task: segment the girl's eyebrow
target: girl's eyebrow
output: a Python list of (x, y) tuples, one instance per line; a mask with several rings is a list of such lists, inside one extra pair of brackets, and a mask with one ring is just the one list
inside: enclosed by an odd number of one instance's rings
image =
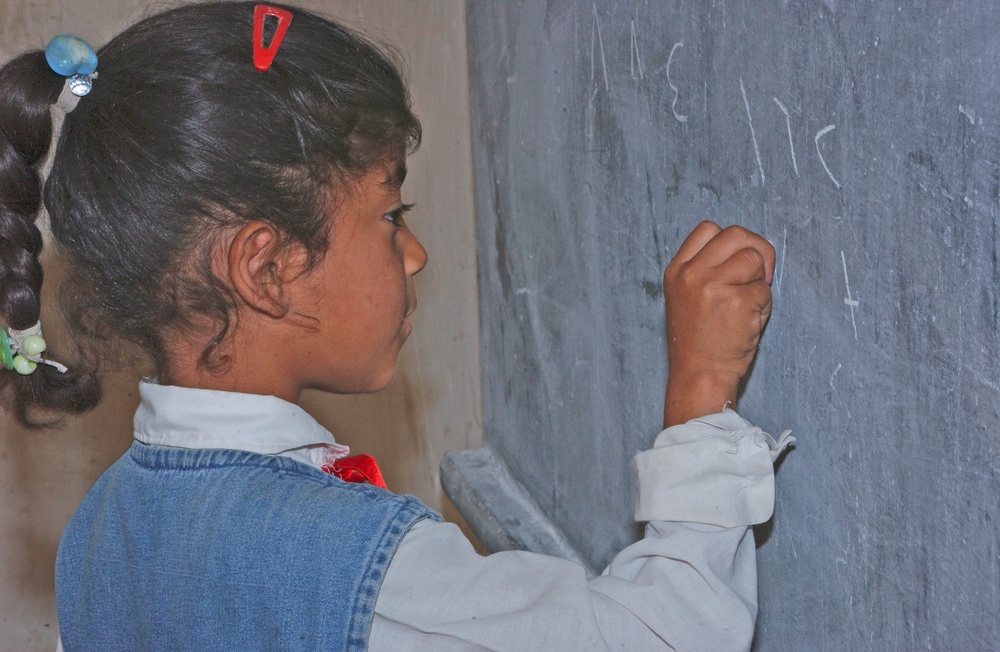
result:
[(404, 160), (400, 160), (396, 164), (394, 168), (390, 171), (384, 183), (390, 188), (397, 191), (403, 184), (407, 175), (407, 168)]

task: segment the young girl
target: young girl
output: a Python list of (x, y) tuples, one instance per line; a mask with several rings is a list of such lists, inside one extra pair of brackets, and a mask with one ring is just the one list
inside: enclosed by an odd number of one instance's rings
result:
[[(48, 351), (38, 322), (41, 237), (34, 223), (43, 195), (54, 236), (77, 278), (62, 297), (76, 328), (100, 358), (103, 346), (120, 338), (138, 344), (151, 358), (157, 378), (141, 383), (133, 446), (94, 485), (63, 534), (57, 561), (56, 584), (61, 642), (67, 651), (129, 649), (541, 650), (742, 649), (751, 643), (756, 612), (755, 550), (749, 526), (770, 518), (773, 502), (773, 459), (783, 446), (726, 409), (751, 362), (769, 313), (774, 250), (754, 233), (704, 222), (692, 232), (665, 273), (670, 366), (662, 432), (653, 448), (635, 458), (639, 490), (636, 518), (648, 522), (645, 538), (622, 551), (601, 577), (590, 578), (574, 563), (524, 552), (478, 556), (459, 532), (413, 498), (345, 480), (355, 471), (377, 481), (373, 468), (351, 469), (333, 437), (295, 404), (304, 388), (346, 393), (378, 391), (393, 380), (415, 302), (413, 280), (428, 256), (403, 219), (404, 158), (420, 143), (420, 129), (399, 72), (382, 51), (344, 28), (300, 9), (220, 2), (183, 7), (141, 21), (94, 54), (76, 38), (58, 37), (45, 51), (24, 54), (0, 69), (0, 349), (5, 405), (23, 422), (37, 409), (81, 412), (99, 401), (97, 367)], [(43, 194), (39, 170), (51, 140), (50, 105), (68, 111)]]

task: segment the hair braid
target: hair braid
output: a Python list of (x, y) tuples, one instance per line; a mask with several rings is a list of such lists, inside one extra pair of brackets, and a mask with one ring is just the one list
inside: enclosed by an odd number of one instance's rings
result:
[[(42, 236), (35, 223), (42, 201), (42, 182), (40, 168), (49, 148), (53, 130), (50, 107), (60, 93), (64, 80), (50, 70), (40, 50), (19, 56), (0, 68), (0, 326), (21, 330), (29, 328), (39, 320), (41, 304), (40, 297), (43, 275), (39, 258), (42, 248)], [(35, 406), (65, 412), (76, 412), (92, 408), (101, 396), (96, 374), (73, 371), (64, 374), (41, 364), (36, 372), (26, 377), (0, 368), (0, 388), (5, 404), (21, 424), (34, 426), (29, 411)]]

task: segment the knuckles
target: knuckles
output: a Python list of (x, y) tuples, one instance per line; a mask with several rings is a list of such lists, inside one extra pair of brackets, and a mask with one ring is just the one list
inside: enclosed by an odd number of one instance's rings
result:
[(728, 227), (723, 231), (723, 235), (733, 241), (734, 245), (746, 249), (752, 250), (758, 256), (762, 266), (766, 266), (767, 262), (775, 260), (775, 250), (772, 244), (767, 240), (758, 234), (743, 227), (737, 225), (733, 225)]

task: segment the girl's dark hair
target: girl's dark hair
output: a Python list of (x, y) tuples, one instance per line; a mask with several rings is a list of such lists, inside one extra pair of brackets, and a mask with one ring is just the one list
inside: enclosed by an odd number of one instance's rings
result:
[[(329, 212), (352, 181), (380, 163), (397, 164), (419, 144), (421, 131), (395, 56), (336, 23), (297, 9), (269, 71), (259, 73), (252, 64), (253, 3), (224, 2), (180, 7), (146, 19), (129, 28), (98, 51), (99, 75), (90, 92), (66, 118), (43, 195), (54, 236), (69, 260), (72, 278), (61, 296), (71, 324), (80, 334), (135, 342), (151, 355), (159, 373), (164, 367), (164, 335), (211, 321), (216, 333), (199, 361), (210, 368), (228, 363), (222, 344), (238, 316), (236, 303), (227, 286), (211, 272), (210, 249), (214, 233), (254, 220), (266, 221), (283, 233), (288, 243), (302, 245), (315, 265), (327, 249)], [(38, 318), (42, 274), (38, 259), (42, 239), (34, 222), (42, 193), (39, 170), (52, 136), (49, 107), (57, 98), (65, 80), (47, 68), (43, 52), (29, 52), (0, 68), (0, 323), (18, 329), (30, 327)], [(95, 406), (101, 392), (96, 369), (64, 374), (41, 364), (35, 373), (25, 377), (0, 369), (0, 386), (6, 406), (24, 424), (33, 405), (72, 413)], [(275, 27), (265, 23), (265, 43)]]

